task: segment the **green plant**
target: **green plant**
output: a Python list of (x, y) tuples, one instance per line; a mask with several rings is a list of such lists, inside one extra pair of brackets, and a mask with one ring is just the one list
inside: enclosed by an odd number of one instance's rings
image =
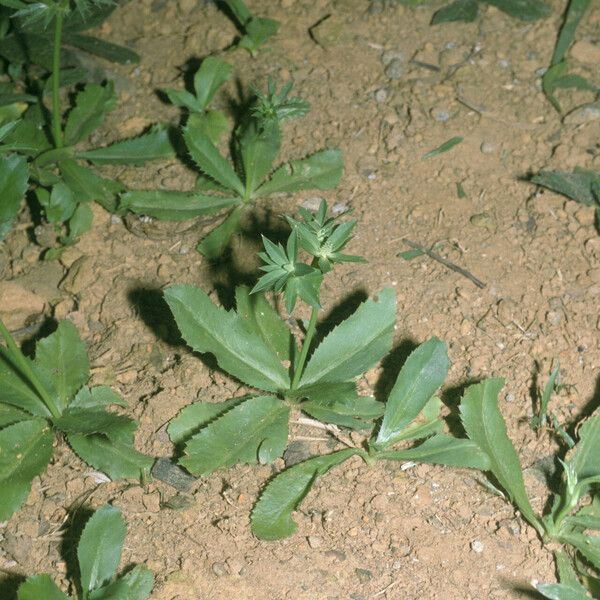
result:
[(550, 8), (546, 3), (541, 0), (455, 0), (455, 1), (441, 8), (433, 15), (432, 24), (439, 24), (447, 22), (472, 22), (477, 18), (480, 5), (492, 5), (512, 17), (525, 21), (534, 21), (545, 17), (550, 14)]
[[(0, 129), (0, 176), (6, 196), (0, 214), (0, 237), (6, 235), (19, 210), (22, 199), (30, 184), (34, 184), (35, 194), (47, 221), (55, 226), (60, 244), (67, 245), (74, 243), (80, 235), (90, 228), (92, 220), (91, 201), (96, 201), (111, 212), (116, 209), (117, 195), (125, 190), (120, 182), (103, 178), (83, 163), (104, 164), (140, 164), (149, 160), (170, 156), (174, 153), (167, 129), (159, 127), (135, 139), (120, 141), (107, 147), (81, 151), (78, 145), (87, 139), (103, 122), (107, 114), (116, 105), (116, 97), (112, 83), (101, 85), (89, 82), (76, 94), (74, 106), (68, 111), (63, 125), (60, 91), (61, 83), (61, 45), (64, 19), (75, 10), (67, 0), (56, 0), (45, 3), (31, 3), (15, 13), (14, 18), (21, 16), (54, 29), (51, 74), (47, 86), (39, 86), (39, 81), (32, 84), (40, 100), (25, 111), (22, 119), (6, 122)], [(85, 9), (104, 5), (106, 0), (79, 0), (75, 5), (85, 18)], [(50, 249), (45, 258), (55, 258), (63, 251), (61, 247)], [(51, 97), (50, 110), (46, 111), (43, 106), (47, 91)], [(3, 0), (4, 4), (21, 5), (20, 1)]]
[[(121, 197), (120, 209), (167, 220), (183, 220), (202, 215), (209, 215), (227, 210), (225, 220), (209, 233), (199, 245), (198, 250), (207, 257), (214, 258), (222, 254), (234, 232), (238, 230), (243, 213), (253, 207), (260, 198), (278, 193), (290, 193), (307, 189), (331, 189), (338, 185), (343, 167), (341, 152), (337, 149), (322, 150), (305, 158), (282, 165), (271, 172), (273, 163), (281, 147), (281, 121), (306, 114), (309, 105), (299, 98), (288, 98), (292, 83), (286, 84), (279, 93), (269, 80), (267, 94), (255, 91), (256, 98), (232, 136), (233, 167), (213, 144), (214, 130), (206, 121), (215, 121), (205, 113), (193, 113), (184, 128), (183, 135), (190, 156), (202, 172), (194, 192), (160, 191), (129, 191)], [(199, 81), (199, 89), (210, 88), (211, 81), (220, 82), (224, 80), (224, 67), (221, 67), (220, 75), (205, 82)], [(205, 92), (205, 97), (213, 97)]]
[[(120, 561), (126, 533), (126, 524), (119, 509), (106, 505), (94, 512), (87, 522), (81, 534), (77, 549), (77, 555), (79, 571), (74, 582), (75, 596), (78, 600), (146, 600), (151, 593), (154, 583), (154, 578), (150, 570), (143, 566), (138, 565), (116, 578), (116, 572)], [(69, 596), (65, 595), (47, 573), (29, 577), (18, 589), (17, 600), (68, 600)]]
[(258, 52), (259, 48), (278, 32), (279, 24), (277, 21), (271, 19), (253, 16), (243, 1), (244, 0), (222, 0), (227, 7), (235, 19), (242, 32), (243, 36), (234, 42), (234, 48), (245, 48), (253, 57)]
[[(293, 534), (297, 527), (292, 518), (292, 511), (297, 508), (318, 477), (353, 456), (360, 456), (369, 466), (380, 460), (415, 461), (467, 468), (485, 469), (490, 466), (487, 457), (472, 441), (454, 437), (443, 433), (444, 423), (439, 414), (442, 403), (434, 394), (444, 381), (448, 371), (449, 365), (445, 344), (437, 338), (432, 338), (412, 352), (404, 364), (388, 397), (382, 419), (360, 443), (327, 455), (317, 456), (292, 466), (277, 475), (267, 484), (253, 510), (251, 519), (253, 532), (258, 538), (270, 540), (280, 539)], [(397, 448), (398, 443), (421, 441), (417, 446)]]
[[(579, 574), (585, 579), (590, 576), (588, 565), (600, 569), (600, 537), (588, 532), (600, 530), (600, 499), (595, 488), (600, 481), (600, 464), (597, 459), (600, 452), (600, 413), (596, 412), (586, 419), (579, 428), (577, 443), (564, 458), (559, 460), (564, 470), (560, 487), (553, 497), (549, 510), (542, 515), (537, 514), (531, 505), (524, 483), (521, 465), (516, 451), (506, 432), (506, 427), (498, 406), (498, 394), (504, 383), (502, 379), (489, 379), (468, 388), (461, 402), (460, 408), (462, 421), (467, 435), (489, 459), (489, 471), (508, 498), (518, 509), (525, 520), (531, 524), (545, 542), (558, 542), (567, 549)], [(550, 598), (582, 598), (580, 593), (574, 596), (546, 595)], [(564, 572), (562, 555), (558, 554), (557, 559), (560, 569)], [(541, 587), (550, 594), (559, 587)], [(563, 587), (578, 588), (574, 583), (561, 583)]]
[(137, 478), (147, 476), (153, 460), (133, 448), (133, 438), (137, 423), (128, 417), (105, 410), (110, 405), (126, 407), (126, 403), (107, 386), (88, 387), (89, 367), (85, 345), (80, 338), (74, 325), (68, 321), (60, 322), (55, 332), (38, 342), (34, 361), (25, 356), (15, 343), (4, 325), (0, 320), (0, 333), (7, 346), (0, 346), (0, 484), (2, 491), (0, 498), (0, 520), (6, 520), (23, 504), (30, 490), (32, 480), (45, 470), (52, 457), (54, 436), (65, 436), (70, 446), (84, 461), (113, 478)]

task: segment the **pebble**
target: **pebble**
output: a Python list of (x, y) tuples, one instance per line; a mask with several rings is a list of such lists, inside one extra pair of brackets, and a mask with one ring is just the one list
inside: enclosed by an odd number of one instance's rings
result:
[(402, 78), (406, 72), (405, 61), (399, 58), (395, 58), (386, 66), (384, 72), (386, 77), (391, 80), (398, 80)]
[(229, 569), (227, 564), (223, 562), (216, 562), (212, 564), (211, 568), (213, 572), (217, 577), (221, 577), (229, 574)]
[(495, 232), (497, 229), (497, 225), (495, 220), (493, 216), (486, 212), (472, 215), (469, 220), (471, 224), (477, 227), (483, 228), (491, 232)]
[(493, 142), (485, 141), (480, 145), (480, 150), (482, 154), (489, 155), (495, 153), (496, 149), (496, 145)]
[(320, 536), (316, 536), (310, 535), (312, 536), (308, 536), (307, 541), (310, 548), (315, 549), (321, 548), (323, 544), (322, 538), (318, 537)]
[(472, 551), (476, 553), (482, 553), (484, 549), (484, 544), (479, 540), (473, 540), (470, 545)]
[(320, 197), (309, 197), (311, 198), (307, 198), (303, 203), (302, 201), (301, 207), (311, 211), (317, 211), (323, 199)]
[(369, 582), (372, 579), (373, 575), (371, 570), (359, 568), (355, 568), (355, 572), (358, 578), (361, 583), (365, 583)]
[(350, 209), (348, 205), (343, 203), (334, 203), (331, 209), (333, 215), (336, 216), (343, 214), (349, 211)]
[(159, 480), (170, 485), (179, 491), (185, 492), (189, 490), (195, 482), (197, 480), (187, 473), (173, 461), (167, 458), (161, 457), (156, 460), (151, 472), (154, 477)]
[(36, 317), (42, 313), (45, 307), (45, 302), (42, 297), (15, 283), (10, 281), (0, 282), (0, 313), (5, 324), (9, 330), (15, 330), (26, 326), (32, 322)]
[(95, 271), (92, 258), (89, 256), (82, 256), (73, 262), (62, 284), (64, 290), (75, 295), (90, 287), (97, 279), (97, 274)]
[(429, 112), (434, 120), (440, 122), (447, 122), (450, 118), (450, 114), (447, 110), (439, 108), (434, 108)]
[(312, 453), (309, 445), (305, 441), (299, 440), (290, 442), (286, 449), (283, 456), (286, 467), (288, 467), (301, 462), (309, 458)]
[(388, 96), (388, 91), (384, 88), (380, 88), (375, 92), (374, 97), (377, 103), (383, 103), (387, 100)]
[(553, 326), (557, 326), (561, 323), (562, 317), (561, 313), (558, 311), (548, 311), (546, 314), (546, 321), (549, 325)]

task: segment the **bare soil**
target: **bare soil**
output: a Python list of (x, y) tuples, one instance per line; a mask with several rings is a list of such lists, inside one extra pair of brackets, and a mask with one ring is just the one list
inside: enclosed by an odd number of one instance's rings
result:
[[(249, 4), (256, 13), (282, 21), (280, 35), (253, 60), (241, 50), (225, 55), (235, 66), (235, 79), (216, 100), (225, 109), (270, 75), (280, 82), (294, 80), (294, 92), (311, 102), (309, 116), (285, 125), (283, 158), (297, 158), (329, 145), (343, 148), (346, 168), (340, 188), (323, 196), (352, 210), (360, 225), (348, 251), (366, 256), (369, 265), (345, 265), (330, 278), (323, 297), (325, 321), (343, 301), (346, 306), (389, 285), (398, 293), (397, 351), (386, 369), (395, 374), (407, 349), (435, 334), (447, 342), (453, 366), (443, 396), (451, 410), (466, 383), (490, 376), (506, 378), (500, 405), (522, 460), (535, 507), (541, 509), (547, 497), (538, 466), (557, 449), (545, 434), (538, 438), (527, 423), (532, 413), (532, 388), (545, 381), (553, 361), (559, 360), (564, 389), (552, 399), (552, 410), (567, 424), (598, 405), (600, 380), (600, 238), (593, 228), (593, 210), (536, 188), (523, 179), (541, 168), (600, 170), (600, 122), (575, 111), (562, 120), (541, 94), (540, 70), (548, 65), (565, 2), (554, 0), (550, 19), (523, 24), (488, 6), (474, 24), (428, 25), (437, 1), (415, 9), (392, 3), (378, 5), (362, 0), (255, 0)], [(0, 529), (0, 597), (11, 598), (21, 577), (47, 571), (66, 587), (66, 564), (60, 548), (68, 516), (110, 501), (123, 509), (129, 529), (122, 565), (145, 562), (157, 575), (153, 599), (337, 599), (532, 598), (531, 580), (555, 581), (552, 555), (506, 502), (485, 490), (472, 472), (419, 465), (408, 469), (397, 463), (368, 468), (357, 458), (332, 471), (315, 486), (296, 515), (299, 533), (283, 542), (260, 542), (249, 533), (249, 512), (262, 485), (285, 464), (237, 467), (197, 481), (186, 495), (163, 483), (107, 482), (78, 459), (64, 442), (58, 442), (52, 466), (36, 480), (26, 506)], [(159, 292), (173, 282), (192, 282), (227, 302), (233, 283), (253, 277), (257, 231), (282, 232), (278, 211), (316, 202), (314, 192), (274, 199), (233, 242), (231, 260), (212, 266), (194, 250), (204, 225), (126, 222), (96, 208), (94, 229), (56, 263), (39, 262), (41, 248), (33, 243), (27, 212), (0, 249), (2, 276), (41, 298), (43, 313), (24, 317), (22, 342), (36, 334), (35, 325), (49, 318), (71, 318), (89, 345), (94, 384), (111, 384), (129, 401), (131, 413), (140, 420), (137, 448), (160, 457), (174, 454), (164, 426), (181, 408), (198, 399), (218, 401), (240, 392), (236, 384), (181, 345)], [(180, 73), (193, 61), (225, 49), (237, 33), (233, 24), (212, 4), (192, 0), (133, 0), (117, 10), (99, 34), (132, 47), (143, 56), (140, 66), (102, 65), (104, 76), (116, 79), (121, 101), (93, 143), (99, 144), (139, 133), (152, 123), (179, 120), (178, 110), (161, 102), (156, 89), (181, 85)], [(109, 171), (134, 188), (191, 189), (195, 174), (176, 162)], [(331, 450), (336, 444), (321, 431), (295, 425), (291, 433), (292, 448), (301, 456)], [(485, 282), (485, 289), (425, 256), (407, 262), (397, 254), (408, 249), (405, 238), (436, 251)], [(578, 34), (580, 40), (599, 43), (600, 5), (594, 3)], [(600, 84), (595, 58), (582, 50), (572, 62), (573, 70)], [(594, 99), (588, 92), (564, 92), (559, 96), (568, 112)], [(450, 151), (423, 161), (423, 154), (456, 135), (465, 140)], [(381, 370), (374, 370), (362, 384), (375, 387)]]

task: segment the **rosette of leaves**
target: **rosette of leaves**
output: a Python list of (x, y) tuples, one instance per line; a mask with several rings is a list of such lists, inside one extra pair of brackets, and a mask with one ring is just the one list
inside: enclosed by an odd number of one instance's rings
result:
[(106, 410), (111, 404), (126, 408), (126, 403), (107, 386), (87, 387), (90, 375), (86, 348), (75, 327), (70, 321), (61, 321), (55, 332), (37, 343), (35, 359), (31, 360), (22, 353), (0, 320), (0, 332), (6, 344), (0, 347), (0, 487), (0, 520), (6, 520), (23, 504), (30, 490), (32, 480), (44, 471), (51, 459), (55, 438), (64, 436), (71, 447), (82, 460), (105, 473), (112, 479), (146, 477), (153, 462), (151, 458), (136, 451), (133, 445), (133, 438), (137, 423), (126, 416)]
[[(194, 192), (162, 191), (129, 191), (121, 197), (120, 210), (133, 212), (164, 220), (181, 220), (219, 213), (224, 215), (224, 221), (209, 233), (198, 246), (198, 250), (207, 257), (215, 258), (221, 255), (229, 243), (231, 237), (239, 228), (242, 215), (253, 207), (260, 198), (279, 193), (292, 193), (302, 190), (314, 189), (323, 190), (335, 188), (339, 182), (344, 167), (340, 149), (321, 150), (301, 160), (294, 160), (272, 170), (281, 145), (281, 121), (304, 115), (308, 110), (308, 104), (299, 98), (288, 97), (292, 84), (287, 84), (279, 93), (271, 81), (266, 94), (257, 94), (255, 101), (234, 131), (232, 141), (233, 165), (220, 153), (213, 141), (215, 132), (211, 125), (207, 126), (208, 115), (204, 113), (192, 113), (183, 131), (183, 137), (189, 154), (201, 172)], [(222, 66), (220, 75), (214, 79), (221, 82), (225, 76)], [(208, 82), (199, 87), (210, 87)]]
[[(290, 409), (296, 408), (322, 421), (360, 430), (383, 413), (383, 404), (358, 394), (355, 380), (378, 362), (391, 348), (395, 318), (395, 298), (392, 290), (384, 289), (376, 300), (366, 300), (352, 315), (329, 332), (316, 347), (314, 343), (320, 303), (319, 292), (323, 277), (315, 256), (309, 265), (298, 259), (298, 233), (293, 230), (285, 247), (265, 241), (264, 273), (251, 293), (245, 286), (236, 289), (236, 310), (228, 311), (215, 305), (204, 291), (190, 285), (178, 285), (167, 288), (165, 296), (184, 339), (197, 352), (213, 354), (220, 368), (255, 391), (242, 398), (233, 398), (217, 404), (197, 402), (184, 409), (170, 424), (168, 430), (173, 442), (184, 450), (179, 463), (197, 477), (236, 463), (254, 462), (269, 463), (281, 456), (287, 444)], [(298, 300), (311, 307), (311, 315), (301, 346), (287, 324), (261, 292), (267, 290), (283, 295), (287, 308), (293, 310)]]
[[(489, 379), (468, 388), (461, 402), (460, 409), (462, 421), (467, 435), (489, 459), (489, 466), (486, 470), (491, 473), (507, 499), (519, 510), (522, 517), (532, 525), (545, 542), (557, 542), (563, 545), (563, 551), (555, 554), (561, 584), (544, 584), (537, 589), (548, 598), (573, 599), (586, 598), (584, 585), (593, 580), (593, 570), (600, 570), (600, 537), (595, 532), (600, 531), (600, 498), (597, 494), (597, 486), (600, 481), (600, 413), (596, 412), (582, 422), (578, 430), (578, 441), (567, 453), (563, 452), (557, 457), (562, 467), (562, 481), (543, 515), (536, 513), (531, 504), (525, 487), (522, 469), (517, 452), (508, 436), (503, 418), (498, 408), (498, 395), (504, 383), (502, 379)], [(570, 567), (565, 557), (571, 561)]]
[(550, 6), (541, 0), (455, 0), (455, 1), (441, 8), (433, 15), (432, 24), (439, 24), (449, 22), (473, 22), (478, 17), (480, 5), (490, 5), (495, 7), (504, 12), (510, 16), (523, 21), (535, 21), (546, 17), (550, 14), (551, 10)]
[(154, 583), (153, 573), (146, 567), (139, 565), (118, 576), (116, 574), (120, 561), (126, 534), (126, 524), (120, 511), (116, 508), (106, 504), (94, 512), (87, 522), (81, 534), (77, 548), (78, 571), (73, 582), (75, 596), (67, 596), (47, 573), (29, 577), (20, 586), (17, 593), (17, 600), (91, 600), (145, 600), (150, 596)]
[[(23, 3), (19, 0), (2, 0), (14, 7), (23, 6), (14, 14), (53, 31), (51, 74), (45, 85), (38, 85), (39, 102), (30, 106), (21, 118), (6, 122), (0, 128), (0, 177), (5, 195), (0, 214), (0, 239), (8, 232), (18, 213), (25, 192), (32, 186), (45, 219), (55, 226), (58, 242), (64, 246), (76, 242), (79, 236), (91, 227), (92, 219), (91, 202), (96, 201), (109, 211), (116, 210), (117, 196), (126, 188), (119, 182), (102, 177), (87, 164), (142, 164), (147, 161), (172, 156), (174, 152), (166, 127), (156, 127), (138, 138), (120, 141), (104, 148), (82, 150), (81, 145), (103, 123), (106, 116), (115, 106), (117, 98), (112, 83), (103, 84), (87, 83), (76, 93), (74, 104), (63, 119), (60, 90), (62, 83), (78, 82), (61, 70), (61, 45), (68, 17), (76, 12), (82, 20), (103, 2), (79, 1), (73, 6), (65, 0), (43, 3)], [(52, 249), (46, 254), (46, 258), (55, 258), (63, 251), (61, 247)], [(46, 92), (51, 96), (50, 107), (44, 107)]]

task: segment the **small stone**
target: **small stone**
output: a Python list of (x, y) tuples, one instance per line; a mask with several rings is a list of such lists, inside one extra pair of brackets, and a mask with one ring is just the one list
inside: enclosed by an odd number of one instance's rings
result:
[(22, 328), (32, 323), (43, 311), (45, 307), (44, 299), (36, 294), (13, 282), (9, 281), (0, 282), (0, 314), (6, 326), (10, 330), (14, 330)]
[(582, 106), (575, 109), (569, 113), (563, 118), (563, 123), (568, 124), (577, 125), (600, 120), (600, 103), (594, 103)]
[(403, 52), (396, 50), (388, 50), (382, 54), (381, 61), (384, 67), (389, 65), (393, 60), (397, 59), (405, 62), (406, 58)]
[(151, 471), (153, 477), (170, 485), (180, 491), (185, 492), (189, 490), (196, 481), (196, 479), (187, 473), (173, 461), (167, 458), (162, 457), (157, 459)]
[(301, 462), (309, 458), (312, 454), (310, 447), (305, 441), (297, 440), (289, 444), (284, 452), (283, 456), (286, 467), (288, 467)]
[(225, 576), (229, 574), (229, 569), (227, 564), (223, 562), (216, 562), (212, 564), (211, 568), (214, 574), (218, 577), (220, 577)]
[(375, 92), (374, 97), (377, 103), (383, 103), (387, 100), (388, 94), (387, 90), (384, 88), (380, 88)]
[(577, 61), (588, 64), (596, 65), (600, 63), (600, 45), (587, 41), (582, 40), (574, 43), (569, 53), (571, 57), (576, 59)]
[(496, 149), (496, 144), (493, 143), (488, 141), (484, 141), (480, 146), (480, 150), (482, 154), (489, 155), (495, 153)]
[(472, 551), (476, 553), (482, 553), (484, 549), (484, 545), (483, 544), (480, 540), (473, 540), (470, 545)]
[(346, 553), (340, 550), (334, 549), (333, 550), (329, 550), (324, 553), (326, 557), (334, 559), (340, 562), (346, 561), (347, 557)]
[(546, 314), (546, 322), (551, 326), (558, 326), (561, 322), (562, 316), (560, 312), (558, 311), (548, 311)]
[(314, 536), (310, 535), (312, 536), (308, 536), (307, 541), (310, 547), (310, 548), (315, 549), (321, 548), (323, 543), (322, 539), (318, 536)]
[(97, 280), (97, 274), (94, 269), (92, 257), (87, 256), (80, 256), (71, 266), (62, 284), (63, 289), (75, 295), (90, 287)]
[(402, 78), (406, 71), (405, 61), (399, 58), (395, 58), (387, 65), (384, 71), (386, 77), (391, 80), (398, 80)]
[(469, 220), (471, 224), (477, 227), (483, 228), (493, 233), (497, 230), (496, 222), (493, 216), (486, 212), (472, 215)]
[(319, 197), (309, 197), (300, 205), (307, 210), (313, 211), (317, 211), (323, 199)]
[(450, 114), (448, 110), (440, 108), (434, 108), (429, 112), (434, 120), (440, 122), (447, 122), (450, 118)]
[(373, 575), (371, 570), (359, 568), (355, 568), (355, 572), (358, 578), (361, 583), (365, 583), (369, 582), (372, 579)]
[(331, 211), (334, 216), (338, 216), (347, 212), (351, 209), (349, 207), (347, 204), (341, 203), (337, 202), (339, 203), (334, 203), (332, 207), (331, 206)]

